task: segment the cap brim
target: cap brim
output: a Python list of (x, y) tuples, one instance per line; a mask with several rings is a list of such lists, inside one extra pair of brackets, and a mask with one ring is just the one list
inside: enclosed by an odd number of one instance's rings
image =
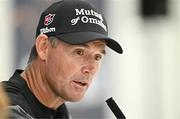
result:
[(103, 34), (98, 33), (94, 32), (72, 32), (74, 33), (69, 33), (57, 35), (56, 37), (57, 37), (67, 43), (72, 44), (80, 44), (85, 43), (96, 40), (105, 40), (107, 42), (107, 46), (118, 53), (122, 54), (123, 52), (123, 50), (119, 43)]

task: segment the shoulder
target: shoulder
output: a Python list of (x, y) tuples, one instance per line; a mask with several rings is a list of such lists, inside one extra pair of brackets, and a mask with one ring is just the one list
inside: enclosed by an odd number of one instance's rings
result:
[(17, 85), (16, 84), (9, 81), (3, 81), (2, 84), (3, 88), (4, 88), (6, 93), (10, 99), (12, 105), (14, 105), (15, 103), (15, 105), (19, 103), (22, 104), (24, 102), (25, 102), (24, 96), (22, 95), (21, 91), (22, 89)]
[(22, 93), (22, 88), (18, 85), (17, 84), (10, 81), (4, 81), (2, 82), (1, 83), (1, 84), (3, 87), (10, 100), (10, 104), (7, 108), (8, 112), (9, 112), (8, 116), (10, 116), (7, 118), (12, 119), (21, 119), (19, 118), (28, 119), (32, 119), (34, 118), (30, 116), (27, 112), (31, 111), (30, 110), (27, 102), (25, 98)]
[(19, 118), (28, 119), (33, 119), (33, 117), (32, 117), (24, 110), (18, 105), (13, 105), (15, 106), (8, 106), (9, 114), (9, 118), (12, 119), (21, 119)]
[[(24, 116), (28, 114), (29, 116), (29, 114), (33, 115), (32, 111), (29, 106), (29, 102), (28, 104), (27, 100), (24, 95), (25, 95), (22, 90), (23, 90), (22, 87), (21, 87), (15, 83), (9, 81), (6, 81), (2, 82), (2, 84), (4, 88), (6, 93), (7, 93), (8, 97), (10, 100), (10, 105), (8, 106), (10, 113), (11, 118), (9, 119), (13, 119), (13, 118), (17, 119), (16, 115), (17, 116)], [(31, 119), (29, 118), (28, 118), (26, 119)], [(27, 113), (24, 112), (29, 112)]]

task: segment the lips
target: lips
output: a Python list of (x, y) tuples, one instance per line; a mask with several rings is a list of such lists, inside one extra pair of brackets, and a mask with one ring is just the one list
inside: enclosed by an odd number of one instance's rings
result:
[(74, 83), (76, 87), (80, 88), (84, 88), (89, 85), (87, 84), (89, 83), (82, 81), (73, 81), (73, 83)]
[(85, 82), (77, 81), (73, 81), (76, 83), (82, 86), (86, 86), (88, 84)]

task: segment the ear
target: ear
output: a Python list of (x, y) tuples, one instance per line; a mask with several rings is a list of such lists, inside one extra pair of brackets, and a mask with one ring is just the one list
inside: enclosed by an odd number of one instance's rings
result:
[(44, 61), (45, 59), (46, 61), (47, 56), (48, 44), (49, 40), (48, 42), (48, 36), (44, 34), (40, 34), (36, 39), (36, 44), (35, 42), (37, 53), (40, 59)]

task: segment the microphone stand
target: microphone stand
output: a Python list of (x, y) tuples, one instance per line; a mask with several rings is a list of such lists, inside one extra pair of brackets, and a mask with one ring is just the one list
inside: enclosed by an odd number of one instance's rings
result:
[(108, 99), (107, 98), (106, 102), (109, 107), (113, 113), (116, 117), (118, 119), (126, 119), (125, 115), (124, 115), (116, 103), (112, 97)]

